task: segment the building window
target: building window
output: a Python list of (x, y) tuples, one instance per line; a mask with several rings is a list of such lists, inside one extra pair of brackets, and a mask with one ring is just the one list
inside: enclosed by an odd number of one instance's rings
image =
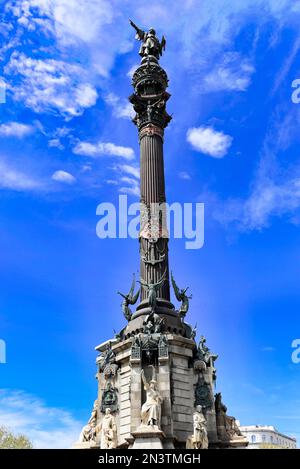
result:
[(251, 441), (252, 443), (256, 443), (256, 436), (254, 435), (251, 436)]
[(266, 441), (266, 436), (264, 435), (262, 435), (262, 442), (265, 443)]
[(273, 443), (273, 436), (271, 434), (270, 439), (271, 443)]

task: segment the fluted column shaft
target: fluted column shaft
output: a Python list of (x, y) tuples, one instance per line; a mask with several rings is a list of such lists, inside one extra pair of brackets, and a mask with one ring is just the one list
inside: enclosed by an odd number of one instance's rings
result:
[[(155, 211), (155, 206), (158, 210), (166, 200), (165, 189), (163, 147), (163, 140), (161, 136), (155, 134), (151, 135), (144, 135), (140, 141), (140, 162), (141, 184), (141, 203)], [(157, 283), (164, 274), (166, 279), (163, 286), (159, 289), (158, 294), (159, 297), (169, 301), (170, 297), (168, 254), (168, 242), (164, 212), (162, 209), (161, 217), (158, 221), (158, 239), (154, 247), (152, 241), (142, 236), (141, 242), (141, 261), (140, 270), (142, 279), (149, 283)], [(153, 245), (152, 251), (155, 264), (148, 263), (143, 260), (145, 252), (150, 252)], [(144, 300), (148, 297), (146, 291), (142, 289), (141, 300)], [(152, 228), (154, 220), (151, 219), (151, 211), (150, 213), (150, 228)], [(160, 255), (164, 258), (161, 262), (157, 262)]]

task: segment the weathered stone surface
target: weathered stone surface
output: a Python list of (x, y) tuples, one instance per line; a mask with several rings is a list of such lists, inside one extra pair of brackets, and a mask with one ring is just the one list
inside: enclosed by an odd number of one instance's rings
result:
[(134, 443), (132, 449), (146, 449), (150, 450), (155, 449), (163, 449), (163, 444), (162, 440), (165, 439), (164, 433), (156, 427), (146, 426), (141, 425), (136, 431), (132, 433), (134, 439)]
[(175, 397), (190, 399), (191, 397), (191, 392), (190, 390), (186, 390), (178, 389), (175, 387), (174, 386), (173, 392)]
[(191, 389), (191, 384), (189, 382), (183, 381), (178, 381), (174, 379), (173, 378), (173, 383), (174, 389), (181, 390), (189, 391), (189, 394)]
[(174, 429), (183, 431), (192, 432), (193, 428), (193, 426), (192, 422), (184, 422), (175, 420), (173, 421)]

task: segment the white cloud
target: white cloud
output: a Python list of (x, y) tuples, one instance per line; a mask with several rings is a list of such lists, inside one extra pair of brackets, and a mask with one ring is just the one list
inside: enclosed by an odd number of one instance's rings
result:
[(82, 427), (82, 424), (73, 417), (71, 413), (65, 410), (53, 407), (49, 407), (42, 400), (37, 397), (20, 390), (0, 389), (0, 423), (17, 433), (25, 434), (32, 441), (34, 448), (43, 449), (70, 448), (73, 443), (77, 441)]
[(61, 114), (66, 117), (70, 118), (81, 115), (85, 109), (94, 105), (97, 99), (97, 91), (92, 85), (88, 83), (88, 75), (85, 69), (79, 65), (65, 62), (60, 60), (48, 59), (41, 60), (28, 57), (23, 53), (16, 51), (11, 54), (9, 63), (5, 66), (5, 73), (16, 77), (14, 84), (7, 87), (12, 93), (15, 100), (24, 102), (25, 105), (38, 113), (47, 112), (53, 112)]
[(133, 195), (138, 196), (140, 195), (140, 187), (138, 182), (136, 179), (125, 176), (124, 176), (120, 178), (120, 182), (126, 184), (126, 186), (122, 186), (119, 188), (119, 192)]
[[(299, 23), (299, 12), (291, 0), (231, 0), (220, 0), (216, 3), (209, 0), (202, 0), (200, 16), (198, 2), (193, 0), (185, 2), (173, 2), (171, 10), (163, 1), (156, 0), (146, 12), (143, 5), (119, 0), (85, 0), (84, 2), (76, 0), (7, 0), (5, 7), (15, 18), (14, 23), (9, 15), (6, 22), (13, 23), (5, 38), (10, 50), (15, 50), (10, 67), (6, 69), (8, 81), (12, 81), (11, 73), (21, 74), (22, 78), (13, 88), (14, 97), (37, 112), (49, 112), (54, 111), (70, 117), (82, 114), (86, 108), (92, 106), (97, 99), (96, 88), (108, 89), (105, 79), (109, 78), (117, 56), (126, 52), (134, 46), (134, 33), (128, 24), (128, 19), (133, 13), (137, 23), (143, 27), (158, 21), (159, 34), (164, 33), (167, 37), (168, 54), (165, 55), (166, 67), (172, 74), (185, 74), (187, 70), (193, 78), (197, 77), (197, 85), (199, 92), (208, 92), (226, 89), (243, 91), (249, 86), (253, 70), (251, 45), (245, 56), (235, 53), (235, 40), (243, 27), (248, 23), (250, 13), (259, 35), (260, 29), (271, 21), (275, 22), (274, 30), (279, 31), (287, 23), (297, 28)], [(54, 45), (46, 47), (47, 60), (38, 53), (43, 49), (32, 48), (32, 57), (26, 58), (16, 51), (12, 39), (14, 35), (20, 44), (31, 39), (31, 32), (45, 38)], [(115, 114), (120, 117), (130, 117), (132, 111), (129, 104), (121, 100), (115, 106)], [(51, 60), (56, 72), (48, 70)], [(76, 65), (70, 61), (72, 57), (76, 61)], [(178, 67), (178, 57), (180, 57), (180, 67)], [(210, 66), (216, 64), (212, 72)], [(30, 68), (27, 61), (31, 61)]]
[(26, 191), (43, 190), (45, 186), (39, 181), (29, 174), (27, 174), (15, 168), (3, 161), (0, 161), (0, 188), (8, 189), (18, 191)]
[(267, 227), (270, 223), (271, 218), (275, 216), (290, 215), (300, 207), (300, 177), (289, 178), (285, 181), (277, 182), (268, 177), (255, 182), (255, 187), (247, 200), (233, 200), (226, 203), (225, 209), (222, 213), (218, 213), (217, 218), (226, 224), (234, 222), (238, 224), (239, 228), (243, 230), (248, 230), (261, 229)]
[(260, 154), (259, 164), (254, 173), (250, 186), (249, 195), (244, 199), (230, 199), (219, 205), (214, 214), (215, 218), (225, 225), (233, 225), (242, 231), (249, 230), (260, 230), (269, 226), (273, 217), (287, 216), (290, 221), (297, 224), (300, 207), (300, 163), (295, 163), (290, 166), (285, 162), (283, 166), (280, 161), (284, 150), (288, 149), (293, 139), (294, 135), (298, 135), (300, 116), (297, 107), (291, 108), (288, 113), (284, 108), (276, 107), (270, 120), (269, 129), (265, 137)]
[(223, 55), (220, 63), (217, 63), (209, 73), (203, 79), (204, 83), (200, 85), (201, 92), (215, 92), (227, 90), (230, 91), (246, 91), (251, 82), (251, 77), (255, 70), (253, 66), (248, 59), (240, 57), (240, 54), (231, 52)]
[(133, 65), (132, 65), (129, 70), (128, 69), (127, 75), (131, 80), (135, 71), (139, 66), (141, 64), (137, 63)]
[(285, 79), (295, 59), (295, 58), (298, 54), (300, 47), (300, 36), (298, 36), (293, 45), (292, 50), (287, 57), (283, 64), (282, 68), (276, 78), (271, 91), (271, 95), (273, 95), (281, 85), (281, 84)]
[(119, 146), (113, 143), (109, 143), (99, 142), (94, 144), (87, 142), (79, 142), (73, 149), (73, 153), (80, 155), (89, 156), (95, 158), (104, 155), (114, 156), (123, 158), (127, 160), (131, 160), (135, 157), (133, 149), (129, 147)]
[(227, 153), (230, 147), (233, 140), (231, 136), (227, 135), (222, 132), (217, 131), (210, 127), (199, 127), (189, 129), (187, 133), (187, 140), (192, 146), (195, 150), (216, 158), (223, 158)]
[(98, 74), (107, 77), (114, 62), (116, 54), (127, 52), (132, 46), (132, 41), (127, 42), (131, 32), (128, 26), (128, 17), (121, 14), (120, 8), (122, 4), (118, 2), (112, 3), (108, 0), (86, 0), (82, 2), (75, 0), (16, 0), (18, 1), (8, 0), (6, 7), (16, 18), (20, 26), (24, 28), (24, 34), (36, 31), (43, 33), (47, 38), (56, 39), (56, 49), (65, 56), (69, 53), (74, 57), (84, 56), (86, 65), (89, 69), (91, 80)]
[(34, 132), (34, 127), (30, 125), (19, 123), (20, 122), (11, 121), (0, 125), (0, 136), (11, 137), (21, 138), (26, 136)]
[(113, 168), (117, 173), (116, 179), (112, 181), (108, 179), (107, 183), (112, 184), (116, 184), (120, 186), (118, 190), (122, 193), (125, 193), (137, 196), (141, 195), (140, 194), (140, 184), (139, 186), (140, 171), (138, 167), (132, 165), (126, 164), (119, 164)]
[(108, 104), (112, 107), (113, 111), (113, 115), (119, 118), (133, 118), (135, 114), (131, 103), (128, 102), (128, 100), (122, 99), (113, 93), (109, 93), (106, 97), (105, 100), (107, 104)]
[(54, 139), (50, 139), (48, 142), (48, 146), (51, 147), (57, 148), (61, 150), (65, 149), (64, 148), (63, 144), (61, 143), (60, 139), (56, 138)]
[(52, 175), (52, 179), (59, 182), (67, 184), (72, 184), (76, 182), (76, 178), (71, 174), (68, 172), (61, 170), (56, 170)]
[(189, 173), (185, 171), (182, 171), (178, 173), (179, 178), (183, 179), (184, 180), (191, 180), (191, 177)]
[(141, 178), (140, 177), (140, 170), (138, 167), (126, 164), (121, 164), (123, 165), (119, 165), (118, 168), (121, 172), (124, 172), (130, 175), (135, 177), (137, 179)]

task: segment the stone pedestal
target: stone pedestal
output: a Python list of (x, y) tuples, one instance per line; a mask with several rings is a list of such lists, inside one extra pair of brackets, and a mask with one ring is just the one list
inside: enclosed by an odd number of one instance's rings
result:
[[(193, 433), (194, 391), (195, 373), (192, 363), (195, 344), (194, 340), (170, 333), (162, 334), (156, 333), (149, 335), (139, 334), (141, 345), (139, 349), (134, 347), (134, 337), (119, 342), (111, 343), (111, 349), (114, 355), (114, 366), (118, 367), (113, 383), (117, 391), (117, 405), (114, 414), (118, 429), (118, 447), (125, 447), (131, 441), (132, 437), (139, 439), (140, 446), (142, 436), (145, 443), (155, 436), (158, 447), (171, 448), (178, 447), (184, 448), (188, 436)], [(161, 410), (161, 430), (150, 426), (141, 426), (141, 409), (145, 399), (140, 371), (144, 370), (147, 381), (151, 378), (150, 369), (146, 358), (148, 352), (154, 353), (154, 357), (158, 389), (163, 399)], [(97, 376), (99, 384), (99, 391), (98, 400), (100, 404), (103, 400), (103, 394), (106, 387), (104, 372), (100, 370)], [(104, 352), (108, 343), (104, 343), (97, 347), (98, 352)], [(162, 335), (168, 344), (163, 348), (159, 346)], [(103, 417), (103, 413), (99, 412), (99, 424)], [(154, 444), (151, 439), (150, 445)]]
[(74, 443), (72, 447), (72, 449), (99, 449), (99, 444), (96, 443), (92, 441), (87, 441), (89, 442)]
[(163, 440), (165, 439), (165, 435), (158, 427), (154, 426), (155, 427), (149, 426), (141, 425), (136, 431), (132, 433), (134, 440), (132, 447), (129, 449), (146, 449), (150, 450), (155, 449), (164, 449)]

